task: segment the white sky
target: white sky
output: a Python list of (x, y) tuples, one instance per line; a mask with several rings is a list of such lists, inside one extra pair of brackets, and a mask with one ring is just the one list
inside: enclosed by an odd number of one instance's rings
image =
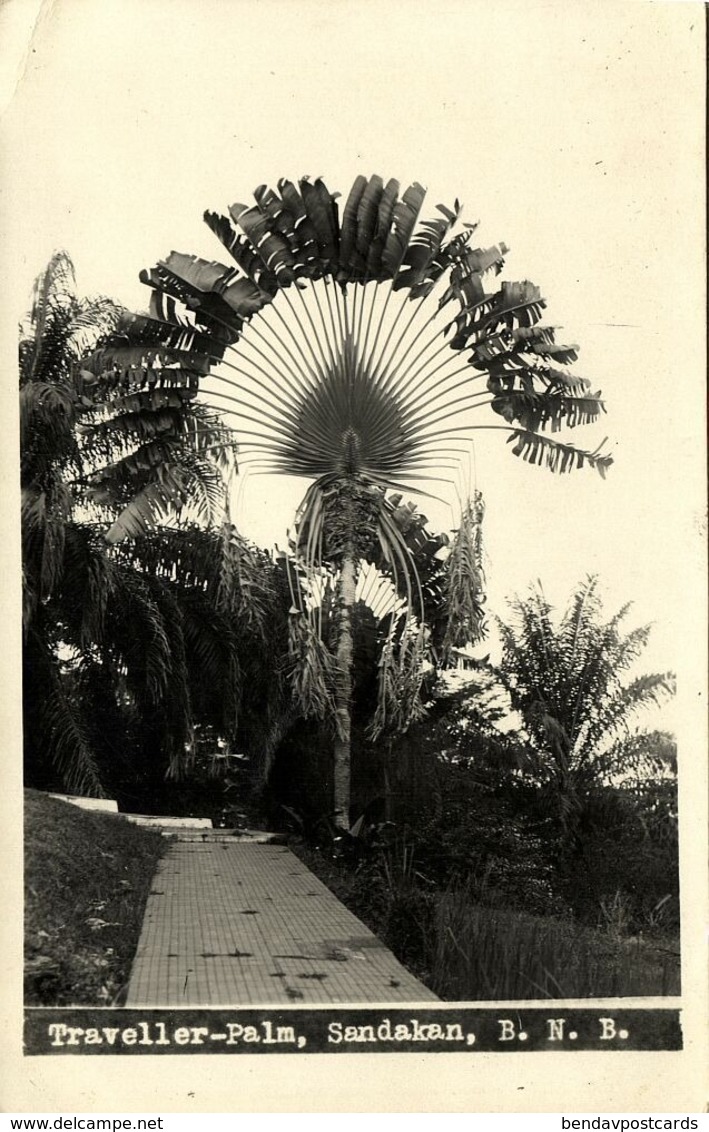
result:
[[(205, 207), (220, 211), (280, 176), (323, 175), (329, 188), (345, 193), (358, 172), (422, 181), (429, 189), (424, 215), (459, 196), (484, 245), (504, 240), (511, 248), (503, 278), (534, 280), (548, 299), (547, 321), (563, 327), (559, 340), (581, 343), (578, 371), (604, 392), (609, 411), (599, 430), (577, 430), (578, 445), (592, 448), (608, 434), (617, 461), (605, 482), (588, 469), (560, 478), (515, 459), (498, 433), (476, 442), (478, 484), (485, 496), (490, 606), (540, 577), (551, 597), (562, 604), (574, 583), (589, 572), (600, 572), (614, 607), (633, 599), (638, 620), (657, 622), (648, 665), (676, 668), (702, 553), (703, 491), (702, 3), (596, 2), (356, 0), (59, 0), (46, 4), (11, 88), (4, 124), (6, 182), (2, 205), (13, 268), (11, 297), (19, 316), (35, 278), (55, 248), (66, 247), (75, 261), (80, 292), (108, 294), (136, 308), (148, 301), (137, 275), (173, 249), (222, 259), (222, 248), (200, 219)], [(282, 540), (298, 499), (299, 485), (261, 478), (248, 481), (240, 522), (246, 534), (265, 545)], [(30, 0), (10, 0), (3, 10), (5, 26), (38, 10)], [(423, 508), (443, 526), (450, 519), (424, 503)]]

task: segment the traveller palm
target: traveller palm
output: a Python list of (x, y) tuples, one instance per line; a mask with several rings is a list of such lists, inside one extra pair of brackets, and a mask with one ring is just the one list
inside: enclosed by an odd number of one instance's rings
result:
[[(586, 464), (604, 473), (611, 460), (600, 448), (585, 452), (548, 433), (596, 421), (602, 410), (600, 395), (567, 369), (577, 349), (556, 344), (553, 329), (540, 323), (545, 303), (538, 288), (528, 281), (502, 283), (498, 290), (485, 291), (484, 277), (502, 270), (506, 246), (474, 247), (474, 225), (461, 224), (459, 202), (418, 223), (426, 191), (416, 182), (401, 193), (398, 181), (358, 176), (342, 208), (321, 179), (279, 180), (276, 191), (260, 185), (253, 205), (233, 204), (228, 217), (207, 211), (205, 220), (231, 257), (232, 266), (174, 252), (140, 277), (152, 290), (149, 316), (136, 316), (134, 326), (145, 343), (142, 351), (116, 344), (102, 354), (102, 362), (139, 390), (150, 382), (199, 383), (207, 400), (235, 414), (243, 469), (302, 477), (311, 481), (297, 516), (295, 552), (310, 583), (294, 587), (294, 610), (309, 610), (309, 628), (301, 621), (292, 634), (310, 675), (299, 682), (306, 701), (330, 711), (335, 721), (335, 807), (337, 823), (347, 826), (353, 606), (359, 561), (379, 556), (408, 600), (409, 616), (389, 633), (382, 665), (382, 690), (397, 695), (416, 678), (424, 644), (420, 588), (387, 491), (435, 491), (453, 480), (476, 428), (500, 429), (520, 458), (562, 472)], [(466, 503), (451, 559), (463, 581), (448, 636), (452, 645), (481, 631), (482, 581), (473, 549), (478, 539), (479, 506)], [(336, 571), (335, 633), (332, 650), (323, 646), (314, 574), (325, 562)], [(492, 409), (500, 423), (478, 421), (478, 410)], [(408, 695), (406, 716), (415, 708), (416, 697)]]

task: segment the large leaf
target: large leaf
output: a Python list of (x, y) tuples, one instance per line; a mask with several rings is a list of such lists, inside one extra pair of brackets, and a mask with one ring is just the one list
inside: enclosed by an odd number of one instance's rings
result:
[(363, 278), (366, 265), (366, 260), (357, 247), (358, 225), (359, 208), (369, 184), (365, 176), (359, 175), (353, 183), (348, 196), (342, 213), (339, 257), (340, 271), (337, 276), (343, 281), (347, 281), (353, 278)]
[(142, 282), (154, 289), (180, 301), (193, 315), (196, 323), (214, 337), (216, 343), (232, 343), (238, 340), (244, 323), (244, 318), (236, 313), (219, 295), (213, 292), (205, 292), (168, 268), (165, 263), (161, 262), (149, 271), (142, 271), (139, 276)]
[(535, 432), (547, 428), (556, 433), (564, 426), (571, 428), (595, 422), (605, 410), (599, 393), (591, 396), (577, 397), (558, 392), (550, 392), (533, 388), (533, 379), (535, 375), (523, 375), (522, 388), (518, 387), (515, 378), (502, 378), (494, 371), (488, 381), (488, 387), (493, 394), (492, 408), (510, 423), (518, 422), (525, 430)]
[(248, 239), (263, 261), (268, 271), (275, 276), (281, 286), (286, 286), (293, 282), (295, 262), (287, 241), (278, 233), (274, 231), (270, 219), (260, 207), (237, 203), (231, 206), (229, 210), (234, 221), (242, 228)]
[(341, 234), (336, 201), (336, 195), (329, 192), (321, 178), (317, 178), (312, 184), (307, 178), (302, 178), (299, 183), (305, 209), (315, 231), (320, 251), (320, 255), (327, 272), (332, 272), (339, 258)]
[(249, 319), (271, 301), (271, 296), (262, 290), (252, 281), (239, 275), (236, 271), (214, 261), (210, 262), (195, 256), (189, 256), (173, 251), (163, 264), (170, 271), (199, 291), (214, 292), (242, 319)]
[(560, 345), (555, 342), (554, 328), (537, 326), (530, 327), (517, 327), (512, 332), (512, 339), (515, 345), (522, 347), (525, 351), (534, 353), (545, 358), (549, 358), (558, 363), (567, 364), (577, 360), (579, 347), (575, 345)]
[(405, 257), (425, 196), (425, 189), (416, 182), (406, 189), (403, 195), (393, 208), (391, 228), (387, 237), (382, 255), (383, 266), (391, 279), (395, 277)]
[(460, 207), (457, 201), (454, 212), (442, 205), (438, 206), (444, 217), (423, 221), (419, 229), (412, 238), (403, 260), (402, 267), (395, 281), (395, 289), (406, 287), (410, 289), (412, 299), (425, 297), (433, 285), (452, 262), (442, 254), (443, 242), (448, 232), (458, 219)]
[(369, 279), (375, 279), (386, 278), (383, 260), (383, 253), (391, 226), (399, 192), (399, 182), (391, 178), (384, 187), (379, 200), (376, 222), (366, 254), (367, 258), (366, 267), (366, 274)]
[(612, 455), (602, 452), (603, 444), (593, 451), (584, 451), (529, 431), (520, 429), (514, 431), (507, 441), (513, 445), (512, 452), (526, 462), (546, 467), (553, 472), (567, 473), (575, 468), (580, 468), (587, 464), (596, 469), (603, 478), (613, 462)]
[(263, 292), (273, 296), (278, 289), (278, 281), (275, 274), (267, 267), (262, 258), (249, 242), (234, 229), (228, 218), (213, 212), (205, 211), (204, 220), (229, 252), (243, 273)]

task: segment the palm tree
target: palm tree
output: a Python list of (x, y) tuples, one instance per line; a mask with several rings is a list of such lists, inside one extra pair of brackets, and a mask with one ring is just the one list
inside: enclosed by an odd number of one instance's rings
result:
[[(352, 643), (352, 613), (359, 563), (380, 555), (408, 597), (409, 618), (386, 643), (380, 694), (399, 691), (418, 670), (426, 638), (419, 582), (386, 492), (408, 490), (423, 494), (452, 482), (477, 428), (500, 430), (521, 459), (561, 472), (587, 464), (604, 474), (612, 459), (599, 448), (587, 452), (547, 433), (596, 421), (603, 409), (599, 394), (566, 367), (577, 358), (576, 347), (556, 344), (553, 328), (540, 324), (545, 302), (532, 282), (503, 282), (498, 290), (485, 291), (484, 276), (501, 272), (507, 247), (474, 247), (474, 225), (460, 223), (460, 205), (438, 206), (438, 217), (418, 222), (426, 191), (416, 182), (401, 193), (398, 181), (358, 176), (342, 208), (321, 179), (279, 180), (276, 191), (260, 185), (253, 205), (233, 204), (228, 217), (206, 211), (204, 219), (232, 258), (232, 267), (176, 252), (140, 276), (152, 290), (149, 316), (141, 322), (144, 351), (117, 347), (104, 356), (138, 386), (148, 373), (176, 373), (236, 417), (242, 468), (299, 477), (311, 481), (297, 515), (295, 553), (310, 583), (294, 590), (294, 611), (307, 614), (309, 625), (293, 631), (299, 655), (307, 661), (307, 676), (298, 681), (306, 700), (334, 719), (335, 821), (344, 828), (348, 825)], [(450, 642), (480, 632), (481, 581), (474, 562), (479, 505), (466, 499), (451, 561), (463, 586), (452, 609)], [(324, 563), (336, 571), (334, 646), (324, 648), (322, 609), (313, 596)], [(500, 423), (478, 422), (478, 410), (491, 409)], [(404, 695), (409, 717), (417, 697)]]
[(647, 674), (628, 679), (627, 673), (645, 649), (652, 626), (646, 625), (624, 633), (621, 626), (631, 607), (628, 603), (606, 622), (603, 618), (597, 578), (592, 576), (577, 586), (563, 615), (555, 621), (552, 607), (540, 588), (511, 601), (512, 620), (499, 621), (503, 651), (500, 671), (512, 697), (512, 704), (522, 717), (529, 739), (526, 772), (548, 795), (567, 847), (572, 846), (583, 810), (595, 793), (614, 784), (649, 780), (673, 770), (666, 757), (672, 748), (663, 732), (649, 732), (635, 725), (636, 716), (649, 706), (661, 703), (675, 690), (673, 673)]
[(107, 297), (79, 298), (76, 294), (74, 268), (68, 253), (58, 252), (36, 280), (31, 308), (20, 328), (21, 478), (27, 597), (30, 606), (48, 595), (61, 560), (64, 524), (78, 512), (107, 527), (106, 539), (111, 544), (154, 528), (158, 522), (187, 508), (191, 515), (208, 519), (220, 515), (226, 495), (224, 476), (235, 464), (234, 436), (214, 415), (194, 400), (195, 391), (173, 374), (169, 380), (150, 376), (137, 391), (117, 367), (108, 368), (101, 344), (109, 335), (130, 350), (133, 337), (140, 343), (141, 322)]
[[(182, 766), (195, 715), (191, 699), (199, 676), (221, 691), (221, 709), (200, 710), (227, 730), (239, 700), (238, 659), (246, 641), (245, 618), (234, 604), (249, 586), (248, 619), (254, 619), (254, 594), (268, 589), (263, 563), (228, 525), (209, 536), (191, 528), (155, 534), (159, 522), (187, 513), (207, 520), (219, 512), (227, 493), (223, 475), (234, 465), (234, 435), (194, 397), (195, 390), (177, 376), (148, 378), (137, 391), (119, 370), (107, 371), (101, 360), (102, 343), (109, 333), (129, 349), (132, 334), (140, 337), (140, 322), (110, 300), (77, 298), (72, 260), (64, 253), (57, 253), (36, 281), (31, 309), (20, 329), (21, 468), (24, 605), (24, 685), (27, 780), (100, 795), (104, 790), (108, 714), (124, 735), (133, 716), (144, 730), (148, 717), (154, 722), (154, 739), (177, 768)], [(147, 536), (152, 532), (172, 559), (168, 571), (155, 568), (156, 549)], [(100, 698), (103, 728), (96, 728), (89, 706)], [(189, 612), (200, 601), (199, 618)]]
[[(195, 723), (211, 728), (217, 736), (250, 752), (253, 784), (260, 786), (267, 775), (275, 747), (292, 720), (286, 679), (288, 670), (287, 635), (288, 588), (282, 569), (269, 555), (249, 543), (227, 519), (219, 528), (205, 528), (193, 523), (158, 530), (136, 539), (124, 541), (114, 555), (153, 587), (170, 616), (171, 630), (179, 634), (179, 653), (184, 659), (184, 700), (189, 710), (189, 732)], [(167, 776), (181, 778), (192, 765), (194, 746), (174, 746)], [(166, 689), (165, 700), (171, 702), (174, 690)]]

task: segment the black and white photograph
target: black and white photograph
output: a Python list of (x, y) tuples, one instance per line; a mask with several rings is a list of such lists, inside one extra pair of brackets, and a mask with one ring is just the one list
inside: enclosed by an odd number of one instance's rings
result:
[(706, 493), (704, 155), (704, 5), (695, 1), (383, 0), (6, 0), (1, 9), (3, 186), (0, 207), (6, 258), (4, 515), (7, 856), (4, 991), (13, 1030), (2, 1039), (8, 1073), (0, 1105), (5, 1112), (701, 1112), (706, 1088)]

